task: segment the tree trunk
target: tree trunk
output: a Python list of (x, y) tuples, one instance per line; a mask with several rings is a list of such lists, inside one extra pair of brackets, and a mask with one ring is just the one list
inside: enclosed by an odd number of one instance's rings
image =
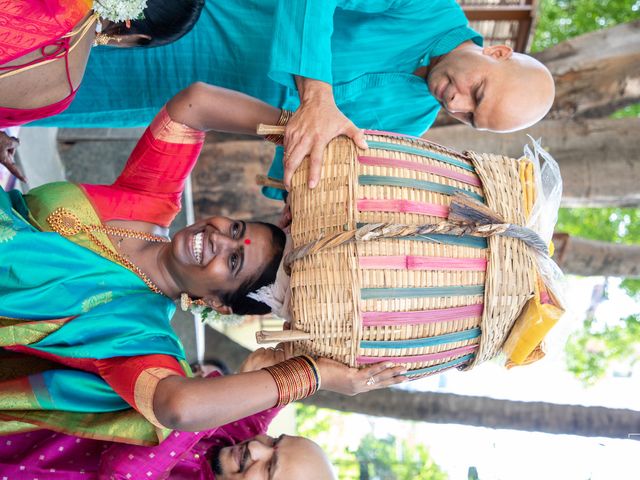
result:
[(597, 276), (640, 277), (640, 245), (631, 245), (617, 244), (585, 239), (578, 237), (571, 237), (557, 233), (554, 237), (554, 244), (557, 252), (554, 257), (565, 274), (570, 274), (586, 276)]
[[(541, 52), (532, 55), (546, 65), (553, 74), (556, 85), (556, 98), (548, 118), (583, 118), (606, 117), (620, 108), (640, 101), (640, 20), (602, 30), (596, 31), (567, 40)], [(453, 117), (441, 112), (435, 123), (437, 127), (458, 124)]]
[[(477, 397), (428, 392), (411, 392), (402, 390), (386, 389), (352, 397), (348, 397), (324, 391), (319, 392), (303, 402), (321, 407), (370, 415), (434, 423), (449, 423), (496, 428), (587, 436), (599, 436), (617, 438), (628, 438), (628, 434), (640, 432), (640, 412), (630, 410), (555, 404), (539, 402), (526, 402), (499, 400), (486, 397)], [(207, 351), (213, 351), (228, 364), (233, 372), (250, 352), (214, 329), (207, 329)]]
[(570, 39), (534, 55), (539, 60), (549, 68), (556, 81), (556, 100), (551, 112), (551, 118), (562, 118), (581, 117), (585, 118), (604, 117), (623, 107), (640, 101), (640, 19), (632, 22), (593, 32)]
[(568, 434), (584, 436), (598, 436), (614, 438), (629, 438), (629, 434), (640, 432), (640, 412), (631, 410), (554, 404), (541, 402), (526, 402), (431, 392), (411, 392), (403, 390), (385, 389), (351, 397), (347, 397), (324, 391), (316, 393), (313, 397), (306, 399), (304, 403), (337, 410), (416, 421), (423, 421), (431, 423), (450, 423), (492, 428), (542, 432), (554, 434)]
[(578, 121), (547, 120), (521, 132), (498, 134), (477, 131), (464, 125), (459, 125), (432, 129), (425, 134), (425, 138), (458, 150), (469, 150), (501, 154), (517, 158), (522, 155), (524, 145), (529, 142), (527, 134), (537, 139), (541, 137), (543, 146), (559, 163), (563, 179), (563, 206), (589, 206), (593, 207), (616, 206), (640, 206), (640, 118), (620, 119), (593, 119)]

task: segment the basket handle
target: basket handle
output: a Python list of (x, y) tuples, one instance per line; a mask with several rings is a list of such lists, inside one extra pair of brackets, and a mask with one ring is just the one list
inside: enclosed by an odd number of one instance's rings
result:
[(284, 135), (286, 127), (285, 125), (271, 125), (259, 123), (257, 129), (257, 134), (262, 136), (271, 135)]
[(285, 190), (286, 189), (283, 182), (279, 180), (274, 179), (265, 175), (258, 174), (256, 177), (256, 184), (260, 186), (264, 186), (269, 187)]
[(256, 332), (256, 340), (258, 344), (271, 343), (289, 342), (301, 340), (311, 340), (311, 334), (300, 330), (265, 331), (264, 330)]

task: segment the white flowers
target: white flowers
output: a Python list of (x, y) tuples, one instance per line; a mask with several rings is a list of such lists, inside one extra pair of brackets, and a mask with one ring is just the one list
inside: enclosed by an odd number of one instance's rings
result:
[(102, 18), (114, 22), (121, 22), (129, 20), (134, 20), (142, 18), (143, 10), (146, 8), (147, 0), (94, 0), (93, 10)]

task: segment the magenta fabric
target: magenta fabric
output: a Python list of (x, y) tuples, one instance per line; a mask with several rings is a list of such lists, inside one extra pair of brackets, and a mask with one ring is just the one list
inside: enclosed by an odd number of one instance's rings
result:
[(210, 465), (209, 456), (218, 449), (240, 443), (257, 435), (265, 433), (269, 425), (280, 409), (273, 408), (218, 428), (202, 432), (173, 432), (162, 444), (152, 447), (135, 446), (104, 441), (85, 439), (46, 430), (40, 430), (0, 437), (0, 479), (12, 480), (36, 479), (43, 480), (131, 480), (139, 479), (202, 480), (215, 480)]

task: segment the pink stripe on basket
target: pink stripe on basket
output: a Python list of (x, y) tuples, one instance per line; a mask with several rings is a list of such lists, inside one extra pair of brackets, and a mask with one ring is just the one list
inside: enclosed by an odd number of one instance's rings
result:
[(485, 258), (456, 258), (425, 256), (368, 256), (359, 258), (359, 266), (364, 269), (388, 269), (425, 270), (433, 269), (444, 270), (456, 270), (485, 271), (487, 262)]
[(476, 317), (482, 315), (484, 304), (480, 303), (466, 306), (449, 308), (418, 311), (394, 312), (362, 312), (362, 320), (363, 326), (379, 326), (392, 325), (415, 324), (425, 324), (443, 322), (467, 318)]
[(461, 356), (477, 349), (479, 345), (475, 344), (431, 354), (411, 356), (393, 356), (381, 357), (359, 356), (355, 360), (360, 364), (370, 364), (382, 362), (405, 363), (412, 363), (433, 361), (452, 357)]
[(422, 202), (406, 200), (393, 200), (361, 199), (357, 201), (357, 209), (362, 212), (396, 212), (429, 215), (443, 218), (447, 218), (449, 211), (449, 206), (439, 205)]
[(451, 169), (405, 160), (380, 157), (360, 156), (358, 158), (361, 164), (372, 166), (381, 166), (402, 168), (429, 173), (460, 181), (467, 184), (479, 187), (481, 186), (480, 180), (475, 176), (451, 170)]

